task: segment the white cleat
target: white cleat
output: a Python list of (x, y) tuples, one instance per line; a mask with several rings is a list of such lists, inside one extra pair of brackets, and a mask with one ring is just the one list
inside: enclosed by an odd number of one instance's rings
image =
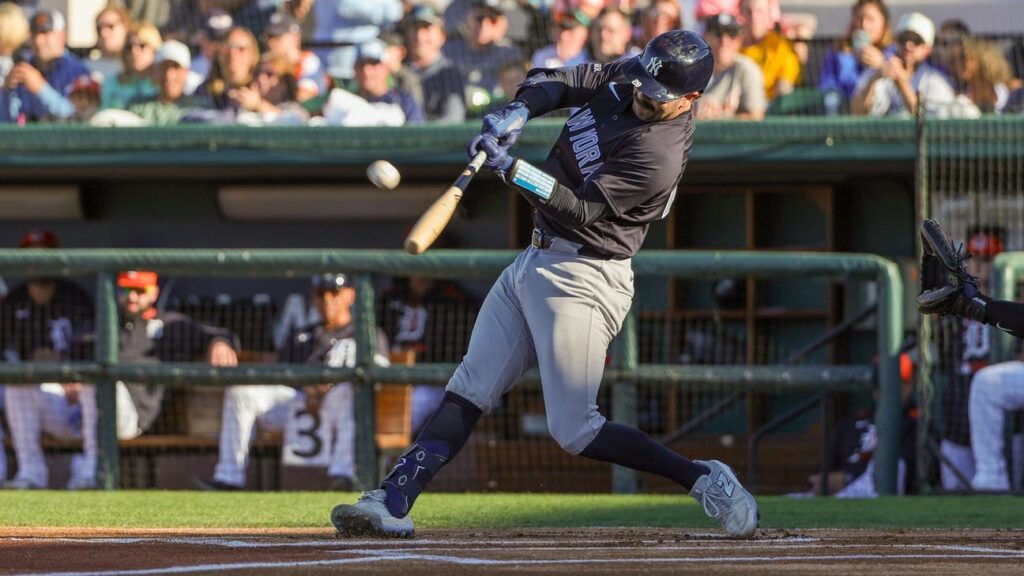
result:
[(974, 492), (978, 493), (999, 494), (1010, 493), (1010, 486), (1007, 473), (1004, 470), (993, 474), (976, 473), (971, 480), (971, 486)]
[(331, 516), (332, 522), (340, 535), (345, 537), (366, 536), (384, 538), (411, 538), (414, 533), (414, 526), (411, 517), (407, 515), (403, 518), (394, 517), (387, 508), (385, 503), (386, 493), (382, 488), (362, 493), (357, 503), (353, 505), (343, 504), (336, 506), (333, 510)]
[(700, 477), (690, 491), (690, 495), (700, 503), (707, 515), (719, 521), (730, 536), (744, 538), (751, 537), (757, 529), (759, 514), (754, 497), (740, 484), (731, 468), (716, 459), (709, 461), (694, 461), (710, 468), (710, 472)]

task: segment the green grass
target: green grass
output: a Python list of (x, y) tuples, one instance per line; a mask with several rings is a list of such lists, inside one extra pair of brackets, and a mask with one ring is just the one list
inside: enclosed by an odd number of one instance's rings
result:
[[(76, 493), (53, 491), (32, 492), (0, 492), (0, 526), (151, 528), (278, 528), (329, 527), (329, 513), (334, 504), (353, 501), (355, 494), (297, 492), (289, 493), (222, 493), (135, 491)], [(668, 527), (707, 529), (715, 527), (695, 502), (686, 496), (654, 495), (621, 496), (609, 495), (490, 494), (427, 494), (418, 501), (414, 515), (418, 528), (476, 529), (530, 527)], [(763, 528), (799, 529), (804, 528), (1013, 528), (1024, 529), (1024, 497), (976, 497), (934, 496), (864, 500), (759, 498)]]

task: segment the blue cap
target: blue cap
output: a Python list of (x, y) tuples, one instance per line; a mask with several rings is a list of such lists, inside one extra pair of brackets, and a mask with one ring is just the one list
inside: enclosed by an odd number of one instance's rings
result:
[(338, 272), (340, 273), (325, 273), (312, 276), (311, 281), (312, 288), (316, 290), (323, 290), (334, 291), (350, 285), (350, 280), (347, 274)]

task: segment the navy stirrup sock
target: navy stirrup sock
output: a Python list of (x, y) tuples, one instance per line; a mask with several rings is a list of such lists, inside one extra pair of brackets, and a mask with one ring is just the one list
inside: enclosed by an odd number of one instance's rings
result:
[(387, 495), (385, 503), (390, 513), (397, 518), (405, 517), (411, 509), (417, 497), (443, 466), (461, 450), (483, 412), (465, 398), (447, 391), (441, 404), (424, 426), (416, 441), (402, 456), (381, 485)]
[(672, 480), (690, 490), (699, 477), (710, 472), (707, 467), (687, 459), (653, 440), (645, 433), (637, 429), (606, 421), (596, 437), (581, 453), (582, 456), (628, 467), (636, 470), (655, 473)]

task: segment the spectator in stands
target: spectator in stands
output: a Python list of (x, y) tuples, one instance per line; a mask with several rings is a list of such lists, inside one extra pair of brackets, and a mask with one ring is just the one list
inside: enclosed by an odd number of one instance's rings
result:
[(358, 87), (357, 95), (372, 103), (383, 103), (399, 106), (405, 118), (404, 124), (421, 124), (425, 122), (423, 112), (411, 94), (391, 87), (389, 82), (390, 70), (390, 64), (386, 48), (383, 42), (377, 40), (361, 45), (357, 51), (355, 77)]
[(404, 14), (403, 6), (400, 0), (375, 0), (371, 3), (364, 0), (317, 0), (313, 6), (315, 25), (313, 40), (319, 42), (334, 42), (346, 45), (319, 53), (322, 59), (326, 58), (330, 76), (344, 85), (354, 78), (354, 68), (357, 46), (378, 38), (383, 29), (394, 25), (400, 21)]
[[(0, 348), (6, 362), (82, 360), (87, 352), (82, 343), (82, 335), (92, 330), (93, 308), (91, 298), (79, 285), (71, 281), (57, 278), (30, 278), (24, 283), (14, 287), (0, 305)], [(39, 386), (7, 386), (4, 391), (8, 423), (16, 451), (24, 430), (39, 426), (39, 412), (25, 413), (18, 401), (18, 397), (39, 395)], [(55, 249), (59, 246), (57, 237), (49, 229), (28, 230), (22, 237), (20, 245), (22, 249)], [(34, 477), (31, 463), (19, 457), (19, 473), (14, 479), (4, 484), (4, 488), (19, 488)], [(55, 413), (46, 415), (54, 425), (67, 424), (81, 417), (80, 407), (74, 414), (63, 414), (64, 418)], [(63, 390), (77, 388), (79, 384), (46, 385), (63, 399)]]
[(894, 30), (897, 40), (897, 53), (885, 60), (881, 67), (868, 69), (862, 74), (853, 98), (852, 107), (855, 114), (878, 116), (893, 115), (909, 116), (919, 107), (919, 93), (926, 114), (942, 117), (949, 116), (956, 97), (945, 75), (926, 62), (934, 42), (934, 25), (928, 17), (915, 11), (901, 17)]
[(589, 59), (594, 62), (605, 64), (626, 56), (630, 56), (640, 53), (638, 49), (630, 45), (632, 34), (632, 29), (629, 16), (617, 7), (610, 7), (603, 10), (593, 22), (589, 36)]
[(128, 39), (122, 52), (123, 71), (115, 77), (107, 79), (102, 86), (101, 97), (103, 108), (127, 109), (130, 103), (138, 99), (151, 98), (157, 94), (157, 88), (153, 80), (153, 67), (157, 52), (162, 44), (162, 39), (159, 32), (153, 25), (146, 23), (137, 23), (132, 25), (128, 35)]
[[(12, 438), (19, 466), (18, 474), (5, 487), (16, 489), (36, 489), (48, 487), (49, 473), (41, 449), (41, 432), (63, 438), (82, 439), (83, 456), (74, 460), (68, 489), (93, 489), (97, 487), (96, 471), (98, 456), (96, 429), (97, 415), (95, 390), (93, 386), (75, 383), (9, 388), (6, 397)], [(143, 271), (126, 271), (117, 276), (120, 316), (118, 361), (123, 363), (188, 362), (204, 359), (214, 366), (226, 367), (237, 365), (237, 343), (235, 337), (227, 331), (198, 324), (181, 314), (159, 312), (155, 307), (159, 293), (156, 273)], [(118, 383), (116, 391), (116, 429), (119, 440), (133, 438), (148, 430), (158, 416), (163, 396), (163, 387)]]
[[(5, 2), (0, 4), (0, 87), (5, 87), (7, 77), (13, 68), (16, 59), (24, 59), (23, 46), (29, 37), (29, 26), (28, 21), (20, 7), (13, 3)], [(9, 90), (0, 89), (0, 122), (4, 121), (5, 115), (4, 110), (8, 110), (8, 104)]]
[(867, 69), (880, 68), (887, 57), (895, 53), (890, 26), (890, 14), (884, 0), (857, 0), (853, 5), (848, 32), (843, 40), (827, 52), (823, 62), (818, 85), (819, 90), (826, 94), (826, 103), (837, 111), (842, 102), (848, 102), (853, 95), (860, 77)]
[(255, 36), (245, 28), (236, 25), (226, 36), (209, 77), (196, 91), (197, 95), (210, 97), (211, 107), (223, 111), (237, 111), (236, 103), (231, 97), (231, 92), (240, 88), (251, 86), (255, 79), (255, 73), (260, 60), (260, 52)]
[(66, 95), (76, 110), (73, 119), (78, 122), (88, 123), (100, 109), (101, 103), (101, 85), (89, 75), (84, 75), (78, 78), (69, 87)]
[(779, 25), (780, 32), (791, 44), (800, 64), (802, 69), (806, 66), (810, 55), (809, 41), (814, 38), (818, 23), (817, 17), (809, 13), (788, 13), (783, 15)]
[(781, 14), (777, 0), (742, 0), (741, 6), (744, 23), (745, 43), (742, 54), (753, 60), (761, 69), (764, 78), (765, 90), (769, 100), (791, 93), (799, 80), (801, 71), (799, 59), (790, 42), (778, 30)]
[(444, 23), (432, 5), (425, 3), (414, 6), (409, 15), (405, 29), (409, 48), (408, 69), (419, 78), (423, 90), (424, 112), (428, 121), (434, 123), (462, 123), (466, 117), (466, 110), (464, 82), (457, 66), (443, 54), (442, 49), (447, 38), (444, 28)]
[(228, 35), (234, 27), (234, 22), (230, 14), (222, 10), (214, 9), (209, 12), (203, 22), (202, 28), (194, 36), (191, 42), (199, 47), (199, 54), (192, 61), (191, 69), (194, 79), (190, 79), (190, 83), (187, 89), (188, 94), (194, 93), (202, 82), (209, 78), (214, 64), (217, 60)]
[(530, 67), (528, 62), (511, 62), (503, 66), (499, 71), (499, 84), (501, 91), (501, 95), (490, 101), (489, 106), (482, 110), (483, 113), (487, 113), (494, 112), (501, 109), (512, 100), (518, 87), (526, 80)]
[(30, 27), (31, 60), (16, 62), (6, 77), (4, 87), (9, 90), (7, 106), (0, 109), (0, 122), (15, 122), (38, 121), (54, 119), (68, 119), (74, 116), (74, 107), (65, 95), (70, 84), (88, 71), (79, 58), (66, 50), (66, 23), (62, 13), (54, 10), (37, 10), (29, 21)]
[(929, 60), (930, 64), (947, 75), (956, 91), (960, 92), (962, 87), (958, 86), (955, 71), (956, 64), (964, 55), (964, 46), (967, 40), (972, 37), (969, 27), (962, 19), (950, 19), (942, 22), (936, 35), (934, 48)]
[(649, 6), (641, 12), (641, 31), (642, 35), (638, 45), (645, 46), (654, 38), (662, 33), (682, 27), (680, 3), (676, 0), (653, 0)]
[(588, 55), (586, 49), (590, 23), (589, 17), (581, 11), (577, 10), (572, 12), (561, 12), (553, 14), (553, 22), (552, 35), (554, 43), (537, 50), (532, 57), (531, 66), (538, 68), (549, 68), (570, 67), (587, 62)]
[(188, 47), (175, 40), (164, 42), (157, 54), (155, 68), (158, 94), (152, 97), (139, 100), (130, 105), (129, 110), (143, 119), (146, 125), (161, 126), (178, 124), (187, 109), (203, 107), (203, 99), (187, 96), (186, 90), (191, 61), (191, 56)]
[(327, 92), (327, 76), (318, 56), (310, 50), (303, 50), (300, 24), (291, 16), (281, 12), (273, 14), (264, 29), (265, 41), (268, 53), (285, 59), (289, 65), (291, 74), (297, 81), (296, 101), (303, 102)]
[(490, 97), (494, 97), (499, 89), (497, 71), (507, 63), (524, 59), (521, 51), (506, 39), (508, 20), (505, 14), (507, 8), (504, 0), (472, 0), (471, 8), (466, 17), (464, 34), (448, 41), (444, 46), (444, 55), (459, 66), (467, 85), (479, 88), (487, 93)]
[(703, 96), (696, 104), (698, 119), (725, 119), (760, 120), (764, 118), (767, 102), (761, 70), (755, 63), (739, 52), (743, 45), (741, 24), (734, 16), (724, 13), (704, 20), (704, 36), (713, 52), (715, 66), (711, 81)]
[(974, 117), (984, 114), (1001, 113), (1006, 105), (1010, 95), (1008, 84), (1011, 80), (1010, 67), (999, 47), (990, 42), (975, 38), (964, 40), (962, 57), (954, 60), (952, 70), (956, 85), (960, 87), (959, 100), (963, 99), (967, 105), (961, 111), (960, 115)]
[(407, 59), (409, 51), (405, 36), (399, 28), (383, 31), (379, 39), (384, 43), (386, 52), (385, 61), (388, 65), (391, 87), (411, 95), (422, 111), (424, 104), (423, 88), (419, 76), (403, 64)]
[[(305, 386), (301, 391), (287, 386), (230, 386), (225, 392), (218, 462), (212, 480), (195, 479), (197, 486), (206, 490), (238, 490), (244, 488), (249, 448), (256, 424), (268, 430), (287, 430), (289, 420), (313, 415), (314, 426), (303, 433), (306, 437), (324, 438), (329, 441), (315, 444), (315, 450), (306, 450), (306, 457), (320, 457), (324, 445), (331, 448), (327, 473), (333, 480), (332, 488), (345, 491), (360, 487), (355, 469), (355, 417), (351, 382)], [(356, 359), (355, 328), (351, 309), (357, 295), (349, 275), (337, 273), (315, 275), (312, 280), (312, 299), (322, 321), (292, 332), (279, 352), (279, 362), (324, 365), (331, 367), (354, 367)], [(389, 348), (386, 334), (378, 328), (376, 357), (378, 363), (385, 364)]]
[(284, 57), (266, 53), (261, 59), (253, 86), (235, 89), (231, 95), (240, 113), (236, 121), (253, 125), (274, 124), (303, 125), (310, 116), (297, 101), (298, 84), (294, 76), (289, 62)]
[(95, 21), (97, 44), (84, 63), (98, 82), (103, 83), (112, 80), (123, 71), (122, 54), (127, 41), (129, 28), (132, 23), (131, 15), (126, 8), (118, 4), (110, 3), (97, 14)]

